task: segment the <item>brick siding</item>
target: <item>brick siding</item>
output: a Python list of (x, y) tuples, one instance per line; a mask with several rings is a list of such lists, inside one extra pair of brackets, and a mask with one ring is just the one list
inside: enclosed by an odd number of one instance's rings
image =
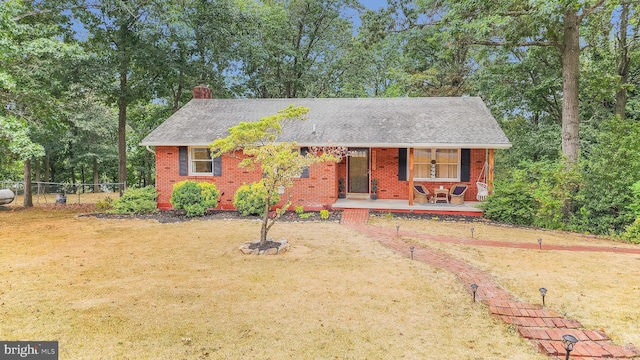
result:
[[(156, 188), (159, 194), (157, 202), (160, 209), (171, 209), (170, 200), (173, 184), (185, 180), (203, 181), (215, 183), (218, 189), (224, 193), (219, 202), (219, 207), (223, 209), (233, 209), (233, 197), (238, 187), (246, 183), (251, 183), (262, 178), (260, 169), (249, 170), (237, 167), (242, 159), (242, 155), (234, 156), (222, 155), (222, 176), (179, 176), (178, 147), (164, 147), (158, 146), (156, 150)], [(294, 179), (295, 184), (293, 189), (288, 189), (283, 198), (292, 194), (292, 208), (296, 206), (304, 206), (306, 210), (321, 210), (324, 206), (335, 203), (338, 193), (338, 186), (336, 172), (336, 164), (331, 162), (312, 165), (309, 170), (309, 178)]]
[[(156, 150), (156, 187), (159, 193), (158, 204), (159, 209), (171, 209), (170, 200), (173, 184), (184, 180), (205, 181), (215, 183), (219, 190), (224, 193), (218, 206), (223, 209), (233, 209), (233, 197), (238, 187), (245, 183), (250, 183), (260, 179), (261, 173), (259, 169), (249, 170), (237, 167), (242, 156), (235, 157), (223, 154), (222, 163), (222, 176), (218, 177), (210, 176), (179, 176), (178, 147), (164, 147), (158, 146)], [(287, 189), (285, 196), (292, 194), (292, 207), (302, 206), (307, 210), (318, 210), (335, 203), (338, 197), (338, 181), (340, 177), (346, 178), (346, 160), (344, 159), (339, 163), (327, 162), (311, 166), (308, 178), (294, 179), (295, 184), (293, 189)], [(409, 192), (409, 181), (398, 181), (398, 149), (392, 148), (371, 148), (371, 178), (378, 179), (378, 199), (385, 199), (408, 200)], [(470, 153), (470, 180), (463, 183), (469, 186), (465, 194), (465, 201), (475, 201), (477, 192), (476, 183), (485, 161), (485, 149), (472, 149)], [(449, 182), (416, 182), (425, 186), (431, 193), (441, 185), (449, 189), (454, 183)]]

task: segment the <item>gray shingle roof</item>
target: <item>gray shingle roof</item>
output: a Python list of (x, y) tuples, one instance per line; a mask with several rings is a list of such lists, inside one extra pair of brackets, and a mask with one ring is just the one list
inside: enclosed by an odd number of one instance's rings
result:
[(356, 147), (432, 147), (473, 148), (509, 148), (511, 144), (480, 97), (431, 97), (427, 98), (361, 98), (267, 99), (193, 99), (142, 140), (141, 145), (158, 146), (190, 146), (207, 145), (217, 138), (226, 136), (229, 128), (243, 121), (256, 121), (262, 117), (274, 114), (290, 105), (303, 106), (310, 108), (306, 121), (297, 121), (287, 124), (279, 141), (296, 141), (300, 146), (324, 145), (330, 142), (338, 145)]

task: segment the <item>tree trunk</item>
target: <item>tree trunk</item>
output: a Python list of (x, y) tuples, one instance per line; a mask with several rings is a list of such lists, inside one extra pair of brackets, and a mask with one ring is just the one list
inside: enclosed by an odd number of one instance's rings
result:
[(100, 189), (98, 184), (99, 180), (98, 165), (97, 159), (95, 156), (93, 159), (93, 177), (94, 189), (93, 191), (94, 193), (98, 193)]
[(577, 13), (572, 9), (566, 9), (564, 15), (564, 28), (562, 48), (562, 66), (563, 88), (562, 134), (562, 152), (566, 159), (570, 163), (576, 163), (578, 159), (579, 149), (579, 103), (578, 99), (579, 91), (579, 56), (580, 52), (579, 43), (579, 19)]
[(32, 195), (31, 186), (32, 186), (31, 179), (31, 163), (30, 159), (24, 160), (24, 190), (23, 194), (24, 196), (23, 203), (24, 207), (33, 207)]
[(145, 172), (146, 178), (146, 185), (150, 185), (153, 184), (153, 179), (152, 174), (154, 173), (153, 170), (153, 164), (155, 160), (154, 156), (151, 153), (147, 153), (146, 162), (146, 174)]
[[(45, 153), (44, 164), (44, 183), (49, 182), (51, 181), (50, 170), (50, 157), (48, 152)], [(46, 183), (43, 188), (43, 192), (47, 194), (47, 189), (48, 187)]]
[(265, 244), (267, 240), (268, 226), (269, 217), (270, 213), (269, 212), (270, 208), (269, 204), (271, 199), (268, 195), (266, 199), (266, 201), (262, 223), (261, 228), (260, 245), (264, 245)]
[(619, 58), (617, 68), (617, 73), (620, 77), (620, 83), (621, 87), (617, 90), (616, 95), (615, 112), (621, 119), (625, 119), (626, 115), (627, 91), (625, 87), (628, 81), (629, 74), (630, 58), (629, 45), (627, 39), (627, 32), (629, 12), (629, 3), (625, 2), (621, 4), (622, 8), (620, 16), (620, 28), (618, 40)]
[(37, 193), (38, 195), (42, 193), (42, 186), (41, 181), (42, 183), (41, 176), (41, 160), (39, 159), (35, 159), (35, 170), (34, 168), (35, 174), (35, 181), (37, 184)]
[(183, 73), (181, 69), (179, 73), (178, 87), (174, 94), (173, 105), (173, 111), (174, 113), (178, 111), (180, 107), (180, 99), (182, 94), (183, 86), (182, 84), (183, 80)]
[(124, 184), (126, 183), (127, 177), (126, 148), (126, 127), (127, 105), (126, 95), (127, 83), (127, 72), (121, 72), (120, 77), (120, 90), (121, 94), (118, 103), (119, 112), (118, 117), (118, 172), (119, 176), (118, 178), (120, 195), (122, 195), (125, 188)]

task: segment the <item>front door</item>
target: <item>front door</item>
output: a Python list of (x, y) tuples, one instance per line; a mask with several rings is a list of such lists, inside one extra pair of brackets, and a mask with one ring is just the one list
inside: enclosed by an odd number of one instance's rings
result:
[(369, 149), (363, 148), (349, 148), (348, 167), (348, 193), (369, 193)]

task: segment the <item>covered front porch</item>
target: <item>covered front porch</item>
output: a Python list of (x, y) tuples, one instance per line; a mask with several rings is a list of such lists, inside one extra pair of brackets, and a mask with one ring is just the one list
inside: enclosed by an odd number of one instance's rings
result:
[(465, 201), (464, 204), (458, 205), (439, 203), (419, 204), (415, 203), (411, 205), (405, 200), (394, 200), (380, 199), (376, 200), (364, 199), (338, 199), (332, 206), (333, 209), (367, 209), (379, 211), (398, 212), (430, 213), (435, 214), (450, 215), (473, 216), (482, 216), (483, 212), (478, 206), (481, 202), (471, 201)]

